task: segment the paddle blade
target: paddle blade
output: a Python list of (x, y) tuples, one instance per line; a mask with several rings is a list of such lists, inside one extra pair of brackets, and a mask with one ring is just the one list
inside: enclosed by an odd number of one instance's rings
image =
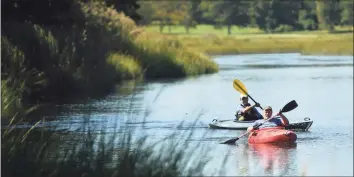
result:
[(226, 141), (222, 143), (219, 144), (235, 144), (235, 142), (240, 138), (236, 137), (238, 138), (231, 139)]
[(233, 87), (239, 92), (244, 95), (248, 95), (247, 90), (243, 83), (237, 79), (236, 78), (233, 82)]
[(281, 113), (284, 112), (288, 112), (294, 109), (298, 106), (297, 102), (294, 100), (292, 100), (292, 101), (286, 104), (280, 111)]

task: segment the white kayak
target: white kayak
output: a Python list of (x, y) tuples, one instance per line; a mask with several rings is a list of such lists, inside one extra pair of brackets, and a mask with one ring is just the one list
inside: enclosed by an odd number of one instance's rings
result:
[[(244, 121), (226, 120), (222, 120), (214, 119), (209, 125), (210, 128), (217, 129), (224, 129), (243, 130), (247, 130), (248, 127), (252, 126), (254, 121)], [(308, 129), (312, 126), (313, 122), (310, 118), (306, 117), (305, 119), (304, 117), (304, 121), (292, 122), (287, 126), (286, 125), (285, 129), (292, 130), (308, 131)]]

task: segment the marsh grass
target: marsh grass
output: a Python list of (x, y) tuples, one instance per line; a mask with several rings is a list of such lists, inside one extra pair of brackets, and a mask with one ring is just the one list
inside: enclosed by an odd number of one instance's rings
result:
[[(70, 125), (71, 129), (76, 129), (73, 131), (63, 130), (63, 127), (51, 126), (52, 127), (45, 126), (44, 119), (29, 127), (18, 127), (14, 118), (7, 127), (2, 129), (1, 137), (2, 145), (1, 155), (2, 165), (2, 175), (10, 177), (45, 177), (49, 176), (53, 177), (76, 176), (94, 177), (98, 176), (102, 177), (127, 176), (125, 177), (165, 176), (167, 177), (196, 175), (201, 177), (204, 166), (208, 163), (208, 159), (206, 155), (202, 158), (193, 158), (194, 153), (206, 154), (208, 150), (202, 147), (200, 142), (191, 148), (188, 148), (190, 140), (194, 133), (193, 129), (180, 133), (176, 132), (159, 141), (151, 141), (149, 137), (138, 127), (131, 127), (124, 123), (119, 126), (118, 121), (123, 121), (118, 119), (113, 123), (101, 123), (100, 127), (96, 127), (91, 120), (89, 113), (82, 116), (80, 126), (76, 128)], [(129, 121), (134, 120), (132, 112), (127, 116)], [(135, 95), (133, 92), (131, 100)], [(130, 110), (132, 111), (132, 105), (131, 103)]]
[[(345, 27), (337, 26), (335, 32), (331, 33), (325, 30), (309, 31), (294, 31), (282, 33), (276, 33), (268, 34), (256, 28), (242, 28), (235, 26), (232, 27), (233, 35), (227, 35), (226, 28), (216, 29), (210, 25), (199, 25), (195, 28), (190, 30), (192, 32), (188, 34), (183, 31), (183, 26), (177, 26), (172, 27), (172, 32), (168, 33), (164, 32), (163, 34), (176, 40), (180, 40), (185, 46), (195, 51), (201, 51), (207, 54), (237, 54), (260, 53), (277, 53), (298, 52), (302, 54), (311, 55), (353, 55), (353, 30), (351, 26)], [(148, 31), (157, 31), (157, 27), (150, 25), (144, 28)]]
[[(168, 26), (163, 29), (162, 33), (171, 35), (190, 36), (196, 36), (210, 34), (215, 34), (219, 36), (228, 36), (227, 26), (220, 26), (216, 28), (212, 25), (204, 24), (200, 24), (195, 26), (195, 28), (190, 28), (189, 33), (186, 33), (186, 28), (182, 25), (172, 25), (170, 28), (171, 32), (168, 31), (169, 27)], [(267, 32), (255, 27), (243, 27), (232, 25), (231, 28), (231, 36), (250, 35), (255, 35), (266, 34)], [(272, 34), (307, 34), (312, 35), (325, 34), (329, 34), (328, 30), (303, 30), (299, 31), (293, 30), (283, 32), (275, 30)], [(335, 26), (335, 31), (330, 33), (353, 33), (353, 26)], [(159, 25), (146, 25), (142, 27), (147, 31), (152, 32), (160, 32)]]
[(108, 56), (108, 63), (112, 65), (115, 69), (117, 72), (118, 70), (116, 77), (117, 80), (122, 80), (135, 79), (139, 77), (142, 73), (142, 69), (141, 66), (136, 59), (131, 56), (119, 54), (120, 53), (113, 53)]
[(184, 42), (184, 44), (192, 49), (198, 50), (210, 54), (238, 54), (261, 53), (280, 53), (297, 52), (308, 55), (314, 54), (317, 55), (353, 55), (353, 34), (337, 34), (315, 35), (305, 35), (271, 34), (269, 35), (246, 35), (235, 37), (222, 37), (215, 35), (209, 35), (202, 37), (195, 37), (177, 36), (175, 37)]
[(164, 73), (164, 76), (173, 77), (185, 76), (189, 76), (196, 75), (200, 73), (213, 73), (218, 71), (218, 66), (215, 62), (211, 62), (210, 58), (202, 53), (198, 50), (190, 50), (189, 46), (186, 46), (181, 40), (171, 37), (161, 35), (156, 33), (143, 32), (136, 36), (135, 40), (139, 46), (136, 50), (141, 52), (135, 52), (133, 53), (142, 54), (142, 56), (137, 57), (142, 59), (143, 64), (147, 69), (146, 75), (153, 78), (157, 78), (163, 76), (160, 74)]
[[(134, 79), (142, 77), (149, 79), (175, 77), (183, 77), (200, 74), (217, 72), (218, 67), (210, 58), (196, 51), (191, 51), (182, 46), (179, 41), (170, 40), (158, 35), (147, 32), (142, 32), (147, 36), (151, 35), (151, 38), (141, 38), (141, 29), (137, 27), (133, 20), (109, 7), (103, 2), (72, 3), (77, 16), (73, 17), (75, 24), (60, 27), (39, 25), (26, 22), (4, 21), (2, 27), (2, 80), (6, 80), (6, 92), (2, 92), (2, 95), (11, 97), (16, 94), (20, 103), (17, 108), (30, 104), (58, 102), (64, 102), (75, 98), (79, 99), (93, 97), (101, 97), (114, 90), (114, 85), (124, 80)], [(1, 107), (3, 111), (11, 117), (10, 107), (6, 108)], [(33, 72), (40, 74), (40, 78), (32, 79)], [(9, 105), (3, 101), (1, 105)]]

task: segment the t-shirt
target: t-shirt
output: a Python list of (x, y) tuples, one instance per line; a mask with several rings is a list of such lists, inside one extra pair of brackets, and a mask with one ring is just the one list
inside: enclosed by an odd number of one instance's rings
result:
[(277, 116), (278, 117), (275, 117), (266, 122), (265, 122), (266, 120), (264, 119), (255, 121), (253, 125), (253, 127), (254, 127), (262, 123), (264, 123), (258, 128), (264, 128), (271, 127), (282, 126), (281, 118)]

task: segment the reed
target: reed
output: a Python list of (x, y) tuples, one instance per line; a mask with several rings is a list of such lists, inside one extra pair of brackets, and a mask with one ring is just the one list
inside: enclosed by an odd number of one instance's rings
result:
[[(161, 176), (171, 176), (169, 177), (197, 175), (201, 177), (204, 166), (208, 163), (208, 158), (203, 158), (196, 161), (191, 158), (194, 153), (206, 154), (207, 150), (201, 148), (200, 143), (189, 150), (186, 150), (191, 137), (194, 131), (186, 131), (182, 134), (176, 133), (160, 141), (151, 143), (149, 136), (136, 136), (135, 130), (126, 126), (122, 126), (118, 127), (117, 121), (112, 125), (101, 124), (100, 130), (95, 130), (93, 125), (90, 120), (90, 114), (82, 116), (82, 121), (80, 127), (76, 128), (71, 127), (71, 131), (63, 129), (63, 127), (47, 127), (44, 120), (39, 121), (31, 126), (20, 126), (17, 121), (12, 121), (8, 127), (2, 130), (2, 153), (1, 157), (2, 163), (2, 175), (10, 177), (40, 177), (50, 176), (54, 177), (75, 176), (80, 176), (93, 177), (100, 176), (105, 177), (120, 176), (139, 177), (146, 176), (150, 177)], [(139, 134), (144, 133), (139, 129)]]
[(246, 35), (223, 37), (217, 35), (207, 34), (209, 35), (195, 36), (173, 36), (184, 42), (183, 43), (191, 49), (202, 51), (209, 54), (238, 54), (261, 53), (279, 53), (298, 52), (302, 54), (311, 55), (353, 55), (353, 34), (325, 34), (317, 35), (295, 34), (270, 34)]
[[(76, 24), (62, 27), (37, 25), (37, 24), (8, 21), (3, 22), (2, 33), (2, 78), (6, 81), (6, 91), (1, 94), (11, 100), (15, 94), (19, 102), (18, 107), (30, 104), (39, 104), (64, 102), (74, 99), (81, 99), (104, 96), (113, 91), (115, 84), (126, 80), (135, 79), (143, 77), (148, 79), (178, 77), (185, 77), (193, 75), (217, 72), (219, 67), (209, 58), (197, 51), (189, 51), (186, 47), (178, 46), (180, 42), (165, 38), (165, 37), (147, 32), (143, 32), (145, 36), (157, 37), (159, 41), (152, 40), (152, 38), (143, 38), (133, 20), (109, 7), (103, 2), (76, 3), (73, 7), (77, 11)], [(2, 100), (2, 110), (11, 117), (10, 108), (4, 108), (3, 105), (9, 105)], [(24, 83), (22, 88), (20, 83)], [(4, 89), (5, 84), (1, 84)]]

